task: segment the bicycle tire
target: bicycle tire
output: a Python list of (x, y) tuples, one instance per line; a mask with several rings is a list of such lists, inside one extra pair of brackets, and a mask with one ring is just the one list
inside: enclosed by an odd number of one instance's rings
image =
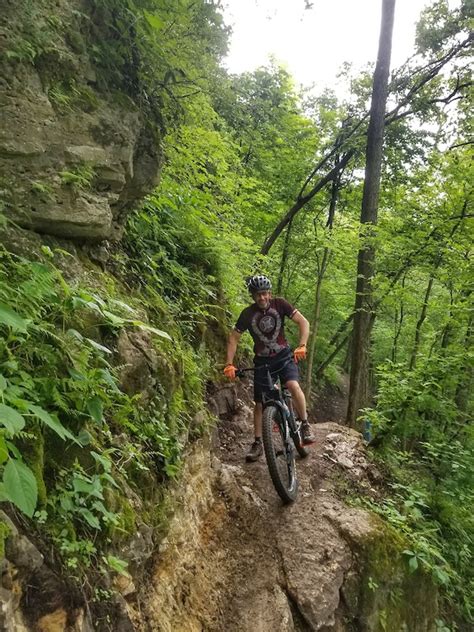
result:
[(300, 434), (299, 433), (292, 436), (293, 441), (296, 449), (299, 455), (302, 459), (307, 457), (309, 454), (309, 450), (303, 445)]
[(298, 482), (296, 474), (295, 456), (293, 446), (291, 440), (286, 440), (282, 431), (282, 423), (281, 412), (277, 406), (269, 405), (264, 409), (262, 423), (262, 433), (263, 443), (267, 464), (272, 482), (278, 494), (284, 503), (288, 504), (292, 502), (296, 499), (298, 488)]
[(304, 447), (302, 440), (301, 433), (294, 430), (297, 428), (297, 422), (295, 416), (291, 395), (287, 391), (287, 394), (284, 390), (284, 398), (287, 405), (290, 411), (290, 421), (289, 425), (290, 429), (290, 434), (296, 449), (301, 459), (308, 457), (310, 451)]

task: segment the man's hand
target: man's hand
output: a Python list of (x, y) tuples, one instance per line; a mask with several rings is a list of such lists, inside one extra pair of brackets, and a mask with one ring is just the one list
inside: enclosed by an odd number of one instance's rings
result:
[(305, 360), (306, 358), (306, 345), (305, 344), (301, 345), (300, 345), (295, 349), (294, 354), (294, 359), (297, 364), (300, 360)]
[(228, 379), (233, 380), (236, 378), (236, 374), (237, 368), (232, 364), (227, 364), (224, 369), (224, 374)]

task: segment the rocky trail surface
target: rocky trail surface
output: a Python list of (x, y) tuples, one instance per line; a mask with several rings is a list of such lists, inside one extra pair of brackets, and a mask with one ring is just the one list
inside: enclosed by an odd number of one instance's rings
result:
[(322, 423), (314, 426), (317, 441), (308, 458), (298, 461), (299, 493), (297, 502), (289, 506), (283, 506), (271, 483), (264, 457), (255, 463), (244, 463), (244, 455), (252, 436), (251, 409), (241, 400), (236, 400), (236, 414), (224, 415), (217, 429), (211, 454), (198, 450), (188, 459), (181, 516), (175, 516), (157, 557), (154, 575), (145, 598), (147, 629), (174, 632), (192, 632), (196, 631), (263, 632), (378, 630), (377, 608), (369, 607), (361, 582), (367, 584), (365, 547), (367, 542), (378, 536), (378, 526), (365, 510), (348, 507), (340, 498), (337, 487), (353, 485), (370, 488), (376, 472), (366, 459), (360, 434), (334, 423)]

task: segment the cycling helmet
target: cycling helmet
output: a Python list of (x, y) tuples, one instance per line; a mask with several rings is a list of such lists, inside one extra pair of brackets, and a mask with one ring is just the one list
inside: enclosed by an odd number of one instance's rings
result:
[(267, 291), (271, 290), (272, 286), (271, 282), (266, 276), (260, 275), (255, 275), (248, 278), (247, 281), (247, 288), (250, 293), (257, 292)]

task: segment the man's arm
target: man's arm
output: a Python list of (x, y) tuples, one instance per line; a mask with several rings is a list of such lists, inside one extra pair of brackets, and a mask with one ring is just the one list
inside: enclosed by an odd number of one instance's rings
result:
[(300, 337), (299, 346), (306, 346), (309, 336), (310, 329), (309, 328), (309, 323), (307, 319), (306, 319), (297, 309), (291, 317), (291, 321), (292, 320), (298, 325), (299, 329)]
[(226, 365), (232, 365), (234, 358), (240, 338), (242, 334), (234, 329), (230, 334), (228, 340), (227, 346)]

